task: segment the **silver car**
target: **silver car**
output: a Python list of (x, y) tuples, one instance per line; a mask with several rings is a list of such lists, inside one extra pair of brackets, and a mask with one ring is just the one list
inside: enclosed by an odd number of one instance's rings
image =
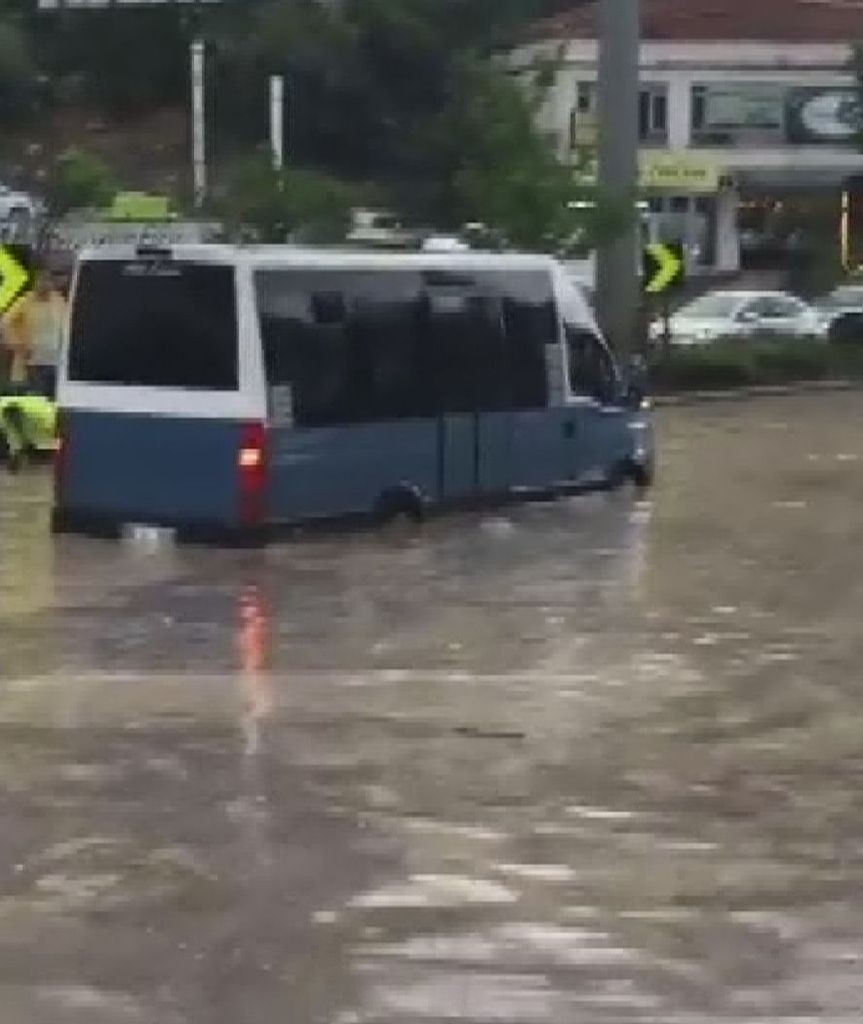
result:
[(815, 301), (815, 307), (825, 328), (829, 330), (835, 322), (848, 315), (863, 315), (863, 284), (845, 284), (839, 286), (827, 295)]
[[(826, 335), (822, 319), (814, 308), (792, 295), (778, 291), (714, 291), (701, 296), (675, 312), (669, 320), (670, 344), (682, 346), (704, 345), (721, 340), (743, 337), (805, 338), (823, 339)], [(663, 340), (665, 329), (664, 321), (658, 320), (651, 324), (650, 331), (651, 339), (656, 342)]]

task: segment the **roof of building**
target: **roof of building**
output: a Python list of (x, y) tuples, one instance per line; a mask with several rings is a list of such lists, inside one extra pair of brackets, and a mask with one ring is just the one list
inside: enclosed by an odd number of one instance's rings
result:
[[(642, 33), (644, 39), (659, 41), (711, 41), (740, 40), (770, 42), (822, 43), (849, 43), (863, 39), (863, 0), (643, 0)], [(537, 26), (536, 37), (564, 39), (593, 38), (596, 34), (596, 2), (581, 5), (548, 19)]]

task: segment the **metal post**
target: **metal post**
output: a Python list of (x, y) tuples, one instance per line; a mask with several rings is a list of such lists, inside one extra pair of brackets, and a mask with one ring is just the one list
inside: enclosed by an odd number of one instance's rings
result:
[(601, 324), (610, 342), (620, 356), (632, 351), (638, 333), (640, 296), (639, 263), (639, 225), (635, 212), (638, 184), (638, 145), (640, 0), (600, 0), (599, 132), (600, 136), (599, 179), (603, 201), (624, 204), (630, 216), (627, 229), (613, 241), (600, 247), (598, 254), (597, 297)]
[(842, 267), (847, 273), (851, 268), (851, 199), (849, 191), (845, 188), (841, 195), (840, 236), (840, 259)]
[(203, 39), (195, 38), (191, 44), (192, 137), (193, 179), (194, 206), (199, 207), (205, 202), (207, 187), (205, 119), (205, 93), (204, 80), (205, 46)]
[(285, 153), (284, 149), (285, 139), (285, 122), (284, 118), (285, 104), (284, 77), (280, 75), (272, 75), (270, 79), (270, 134), (273, 168), (276, 172), (280, 172), (284, 169)]

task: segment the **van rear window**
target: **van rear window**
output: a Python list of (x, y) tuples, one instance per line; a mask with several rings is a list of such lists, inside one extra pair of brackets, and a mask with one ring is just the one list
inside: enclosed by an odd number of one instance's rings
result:
[(81, 265), (72, 314), (68, 375), (71, 381), (99, 384), (221, 391), (238, 390), (238, 339), (234, 274), (232, 267), (169, 261), (93, 261)]

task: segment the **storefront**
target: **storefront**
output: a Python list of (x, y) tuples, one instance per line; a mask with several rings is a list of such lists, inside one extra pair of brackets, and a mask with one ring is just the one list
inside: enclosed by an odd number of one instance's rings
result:
[(858, 91), (838, 82), (811, 86), (764, 80), (697, 83), (692, 87), (691, 147), (710, 151), (712, 157), (723, 164), (729, 202), (733, 196), (740, 262), (744, 270), (790, 270), (814, 253), (836, 255), (839, 247), (842, 197), (848, 179), (860, 167), (863, 157), (856, 149), (861, 123)]
[(735, 272), (739, 265), (739, 250), (736, 237), (737, 196), (726, 180), (719, 165), (714, 161), (696, 154), (645, 151), (641, 155), (641, 184), (649, 205), (649, 229), (651, 240), (682, 244), (687, 255), (689, 273)]

